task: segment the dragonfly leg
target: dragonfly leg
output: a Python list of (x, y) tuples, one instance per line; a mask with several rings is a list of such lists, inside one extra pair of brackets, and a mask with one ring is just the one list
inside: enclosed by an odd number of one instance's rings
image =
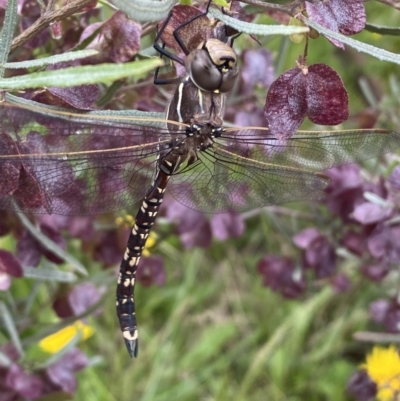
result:
[[(177, 56), (165, 50), (165, 43), (162, 44), (161, 48), (158, 43), (154, 42), (154, 43), (153, 47), (159, 52), (161, 56), (160, 55), (161, 59), (164, 56), (169, 58), (183, 65), (184, 65), (184, 61)], [(155, 85), (177, 84), (181, 81), (181, 77), (173, 78), (159, 78), (159, 75), (160, 67), (158, 67), (155, 72), (154, 79), (153, 81)]]
[(179, 30), (190, 24), (197, 19), (207, 15), (208, 13), (209, 8), (211, 4), (211, 0), (209, 0), (206, 7), (206, 11), (191, 18), (183, 23), (174, 30), (173, 35), (176, 41), (179, 45), (184, 53), (187, 55), (189, 54), (189, 51), (183, 41), (179, 34)]

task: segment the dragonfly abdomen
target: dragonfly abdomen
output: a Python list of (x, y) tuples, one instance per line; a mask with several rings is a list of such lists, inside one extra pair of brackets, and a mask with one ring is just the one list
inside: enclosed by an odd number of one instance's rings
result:
[(135, 222), (131, 230), (123, 260), (121, 263), (116, 295), (116, 301), (117, 313), (127, 348), (130, 355), (137, 357), (138, 353), (138, 333), (135, 309), (134, 292), (137, 268), (150, 231), (155, 221), (160, 206), (163, 200), (165, 189), (170, 176), (161, 169), (159, 169), (154, 182), (147, 193), (136, 216)]

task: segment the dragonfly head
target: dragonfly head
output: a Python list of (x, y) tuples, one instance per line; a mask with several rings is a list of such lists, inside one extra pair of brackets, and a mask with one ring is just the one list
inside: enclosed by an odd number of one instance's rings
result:
[(201, 43), (198, 48), (190, 53), (185, 60), (186, 69), (193, 83), (200, 89), (208, 92), (225, 93), (230, 91), (233, 87), (236, 81), (238, 74), (238, 70), (236, 66), (236, 55), (231, 46), (217, 39), (210, 39), (205, 42)]

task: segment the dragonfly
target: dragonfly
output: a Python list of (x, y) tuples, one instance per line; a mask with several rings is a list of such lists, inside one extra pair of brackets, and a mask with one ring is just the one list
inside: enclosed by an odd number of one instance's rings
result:
[(134, 294), (136, 273), (149, 232), (154, 224), (166, 191), (185, 206), (207, 213), (240, 212), (269, 205), (302, 200), (319, 200), (330, 181), (321, 171), (339, 165), (377, 157), (400, 146), (400, 134), (382, 129), (331, 131), (300, 131), (285, 141), (273, 137), (267, 127), (223, 128), (226, 99), (238, 76), (236, 58), (231, 39), (222, 33), (201, 42), (195, 49), (188, 49), (179, 36), (179, 27), (173, 32), (186, 58), (181, 58), (165, 49), (162, 36), (169, 22), (168, 17), (157, 35), (155, 47), (161, 54), (185, 66), (187, 75), (175, 82), (175, 90), (168, 108), (166, 119), (155, 118), (151, 115), (133, 113), (79, 112), (44, 105), (8, 95), (0, 105), (0, 209), (19, 212), (71, 215), (86, 215), (99, 214), (125, 208), (141, 200), (121, 263), (116, 293), (116, 305), (121, 331), (130, 356), (137, 356), (139, 343)]

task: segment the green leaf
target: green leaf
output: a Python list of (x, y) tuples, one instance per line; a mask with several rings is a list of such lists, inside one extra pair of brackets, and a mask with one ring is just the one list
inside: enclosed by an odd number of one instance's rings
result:
[(212, 361), (215, 355), (220, 355), (223, 353), (224, 347), (227, 343), (235, 338), (238, 334), (238, 326), (232, 322), (225, 322), (206, 328), (199, 336), (195, 346), (188, 351), (182, 361), (182, 365), (189, 369), (194, 369), (197, 365), (208, 361)]
[(361, 52), (371, 55), (376, 58), (398, 64), (400, 64), (400, 55), (387, 51), (365, 43), (356, 40), (336, 32), (334, 32), (322, 26), (311, 20), (304, 17), (306, 24), (314, 29), (323, 35), (337, 40), (352, 47)]
[(8, 332), (10, 337), (13, 344), (16, 348), (21, 356), (25, 355), (24, 354), (20, 338), (12, 316), (6, 305), (2, 302), (0, 302), (0, 317), (2, 318), (5, 327)]
[(222, 7), (229, 8), (229, 3), (225, 0), (214, 0), (214, 4), (216, 4)]
[(77, 276), (71, 272), (67, 272), (61, 271), (57, 269), (43, 268), (34, 268), (24, 267), (24, 278), (31, 278), (37, 280), (46, 281), (71, 283), (77, 281)]
[(4, 79), (0, 79), (0, 88), (3, 90), (22, 90), (31, 88), (48, 87), (54, 86), (59, 87), (68, 87), (86, 84), (103, 83), (109, 83), (116, 80), (132, 76), (144, 74), (158, 67), (163, 65), (163, 61), (159, 58), (119, 64), (106, 63), (101, 65), (72, 67), (65, 69), (38, 72)]
[(101, 110), (85, 112), (73, 111), (56, 106), (47, 105), (25, 99), (6, 93), (5, 98), (7, 103), (39, 112), (44, 115), (68, 119), (68, 121), (73, 121), (82, 123), (86, 122), (90, 124), (100, 124), (108, 126), (114, 126), (117, 124), (124, 124), (128, 125), (137, 123), (140, 120), (141, 125), (146, 125), (158, 127), (164, 127), (166, 118), (165, 113), (149, 112), (134, 110)]
[(50, 251), (60, 258), (64, 260), (68, 263), (78, 272), (84, 275), (88, 274), (86, 269), (78, 260), (73, 257), (67, 252), (60, 247), (53, 241), (48, 237), (42, 233), (39, 229), (35, 227), (25, 215), (21, 213), (16, 214), (20, 219), (23, 224), (35, 239), (39, 241), (40, 243), (45, 249)]
[(383, 35), (387, 35), (400, 36), (400, 28), (396, 27), (392, 27), (376, 25), (367, 23), (365, 26), (365, 30)]
[(1, 67), (1, 65), (6, 63), (11, 48), (13, 36), (17, 19), (17, 0), (8, 0), (6, 8), (5, 16), (3, 24), (3, 28), (1, 32), (0, 41), (0, 77), (2, 78), (4, 75), (4, 67)]
[(69, 61), (74, 60), (81, 59), (92, 56), (98, 54), (98, 51), (93, 49), (86, 49), (88, 50), (75, 51), (43, 58), (38, 59), (34, 60), (29, 60), (21, 62), (17, 62), (5, 63), (4, 66), (6, 68), (13, 69), (17, 69), (37, 67), (54, 64), (61, 62)]
[(298, 34), (302, 33), (309, 32), (309, 28), (306, 26), (302, 27), (298, 26), (272, 25), (265, 25), (255, 24), (237, 20), (222, 13), (216, 9), (210, 9), (209, 12), (212, 16), (226, 24), (228, 26), (232, 27), (241, 32), (249, 34), (262, 35), (266, 36), (269, 35), (289, 35)]
[(176, 4), (177, 0), (110, 0), (115, 6), (126, 14), (132, 19), (139, 22), (154, 22), (159, 21), (165, 18), (173, 7)]

